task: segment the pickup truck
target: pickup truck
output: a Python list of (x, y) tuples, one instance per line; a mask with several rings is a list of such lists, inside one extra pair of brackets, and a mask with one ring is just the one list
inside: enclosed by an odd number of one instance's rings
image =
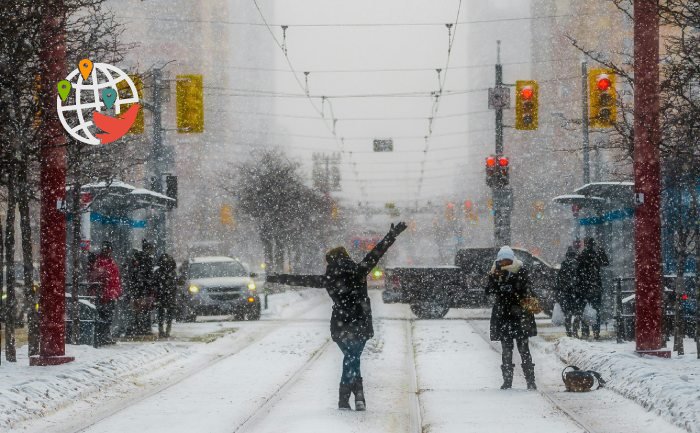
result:
[[(457, 251), (454, 266), (424, 267), (394, 267), (385, 269), (385, 294), (382, 298), (389, 303), (408, 303), (412, 311), (419, 319), (433, 319), (445, 317), (450, 308), (481, 308), (488, 307), (489, 303), (485, 296), (486, 276), (494, 261), (499, 248), (470, 248)], [(554, 302), (554, 287), (556, 283), (557, 269), (525, 250), (513, 248), (517, 259), (521, 260), (529, 272), (533, 290), (546, 314), (551, 315)]]

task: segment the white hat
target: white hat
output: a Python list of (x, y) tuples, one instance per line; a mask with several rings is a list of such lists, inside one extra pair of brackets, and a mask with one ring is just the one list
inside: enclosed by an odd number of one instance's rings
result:
[(513, 261), (515, 260), (515, 256), (513, 251), (508, 245), (501, 247), (497, 255), (496, 261), (498, 261), (506, 259)]

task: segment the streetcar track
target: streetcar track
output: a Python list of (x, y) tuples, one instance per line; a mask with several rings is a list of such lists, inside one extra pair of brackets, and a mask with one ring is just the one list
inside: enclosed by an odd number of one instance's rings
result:
[(321, 346), (313, 352), (309, 358), (286, 380), (271, 394), (265, 400), (265, 401), (249, 414), (235, 429), (232, 433), (237, 433), (245, 431), (258, 422), (263, 417), (271, 412), (274, 407), (282, 398), (301, 378), (318, 359), (323, 355), (330, 345), (331, 339), (327, 338)]
[(416, 362), (416, 354), (413, 336), (414, 326), (414, 321), (406, 317), (406, 335), (409, 363), (409, 367), (411, 371), (409, 387), (409, 415), (410, 421), (409, 428), (409, 432), (416, 433), (423, 433), (422, 414), (422, 410), (420, 402)]
[[(257, 323), (261, 324), (266, 324), (258, 329), (251, 335), (246, 335), (245, 341), (234, 342), (241, 345), (232, 351), (224, 354), (219, 353), (203, 361), (190, 366), (175, 380), (155, 386), (132, 398), (129, 398), (115, 402), (111, 409), (97, 415), (91, 419), (89, 424), (83, 424), (70, 426), (60, 431), (62, 432), (79, 433), (84, 432), (95, 426), (101, 422), (126, 410), (148, 399), (181, 383), (187, 379), (194, 377), (221, 362), (239, 354), (241, 352), (258, 343), (277, 330), (281, 329), (284, 324), (288, 324), (290, 321), (269, 321), (265, 320)], [(321, 306), (324, 302), (317, 302), (300, 315), (317, 308)]]
[[(566, 407), (564, 403), (559, 400), (553, 393), (539, 389), (537, 389), (537, 392), (562, 413), (565, 415), (587, 433), (597, 433), (597, 431), (575, 413)], [(471, 320), (465, 320), (474, 331), (488, 344), (491, 349), (500, 354), (502, 349), (486, 335), (486, 332), (471, 324)]]

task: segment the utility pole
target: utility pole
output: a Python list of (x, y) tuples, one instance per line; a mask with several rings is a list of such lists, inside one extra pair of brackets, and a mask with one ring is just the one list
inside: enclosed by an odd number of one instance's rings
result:
[(659, 149), (660, 137), (659, 68), (659, 27), (658, 2), (649, 0), (634, 0), (634, 72), (635, 80), (634, 103), (634, 181), (636, 207), (635, 212), (635, 283), (636, 309), (635, 332), (637, 353), (670, 357), (670, 351), (664, 348), (665, 344), (662, 334), (661, 246), (660, 199), (660, 158)]
[(589, 154), (590, 150), (589, 132), (588, 93), (588, 73), (587, 62), (583, 61), (582, 64), (581, 74), (582, 96), (582, 124), (583, 144), (582, 148), (583, 152), (583, 181), (584, 185), (590, 183), (590, 158)]
[[(512, 197), (512, 189), (507, 185), (502, 185), (497, 183), (492, 186), (492, 191), (494, 215), (494, 240), (497, 246), (509, 245), (511, 241), (511, 232), (510, 228)], [(495, 151), (497, 158), (503, 155), (504, 150), (503, 145), (503, 115), (504, 101), (510, 98), (498, 97), (500, 103), (494, 103), (493, 106), (495, 110)], [(500, 57), (500, 39), (497, 43), (497, 62), (495, 66), (495, 87), (493, 91), (493, 95), (501, 95), (506, 92), (511, 92), (503, 83), (502, 67)]]
[[(164, 174), (169, 172), (170, 167), (172, 167), (172, 155), (167, 150), (163, 142), (164, 131), (162, 127), (162, 106), (165, 95), (163, 91), (163, 78), (163, 67), (153, 69), (153, 79), (152, 102), (143, 105), (152, 113), (152, 145), (147, 164), (146, 185), (155, 192), (164, 193), (163, 182)], [(164, 210), (157, 209), (151, 218), (150, 225), (150, 236), (154, 241), (155, 247), (158, 254), (164, 253), (166, 249), (166, 219)]]
[(30, 356), (30, 365), (56, 365), (72, 361), (74, 358), (65, 356), (65, 269), (66, 247), (66, 218), (60, 209), (66, 197), (66, 140), (62, 126), (56, 114), (56, 83), (64, 79), (65, 73), (66, 48), (65, 21), (66, 8), (63, 0), (45, 0), (43, 5), (45, 9), (41, 26), (41, 74), (41, 98), (42, 114), (40, 146), (41, 152), (41, 163), (40, 186), (41, 190), (40, 213), (41, 226), (40, 235), (40, 255), (41, 287), (39, 300), (40, 316), (40, 341), (39, 356)]

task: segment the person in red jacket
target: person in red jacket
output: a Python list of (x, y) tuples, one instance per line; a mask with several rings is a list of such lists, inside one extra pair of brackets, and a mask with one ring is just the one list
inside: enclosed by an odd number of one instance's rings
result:
[(93, 265), (92, 272), (92, 280), (100, 283), (100, 289), (96, 299), (98, 318), (96, 337), (98, 345), (114, 344), (111, 334), (111, 326), (117, 300), (122, 295), (122, 290), (119, 267), (112, 256), (112, 244), (108, 241), (102, 242), (102, 248)]

